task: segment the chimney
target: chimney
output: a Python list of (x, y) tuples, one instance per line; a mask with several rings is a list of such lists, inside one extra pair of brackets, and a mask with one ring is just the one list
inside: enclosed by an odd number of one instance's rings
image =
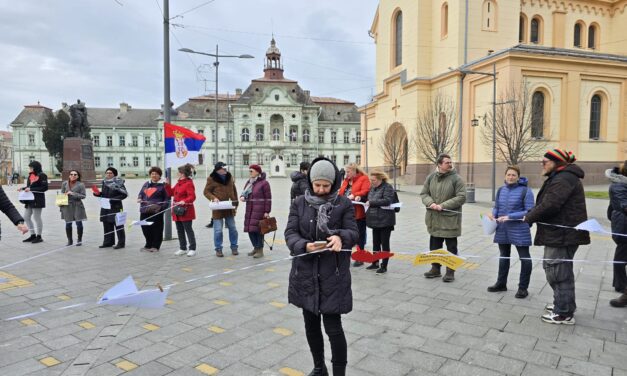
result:
[(236, 95), (240, 96), (242, 93), (242, 89), (240, 88), (236, 88), (235, 93)]
[(131, 109), (131, 106), (124, 102), (120, 103), (120, 112), (124, 113), (129, 112), (127, 111)]

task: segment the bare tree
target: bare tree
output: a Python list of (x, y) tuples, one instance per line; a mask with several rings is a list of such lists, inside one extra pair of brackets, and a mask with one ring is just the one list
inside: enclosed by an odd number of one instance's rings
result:
[(459, 144), (459, 136), (456, 127), (456, 107), (452, 98), (441, 93), (437, 93), (434, 97), (431, 98), (427, 106), (423, 111), (419, 112), (416, 122), (416, 131), (412, 141), (412, 145), (417, 157), (426, 160), (436, 163), (438, 155), (443, 153), (452, 154), (457, 148)]
[(492, 127), (481, 127), (482, 142), (492, 154), (492, 144), (496, 143), (497, 159), (504, 161), (509, 165), (517, 165), (526, 160), (532, 159), (541, 155), (546, 146), (541, 140), (550, 138), (550, 134), (545, 134), (544, 123), (544, 94), (531, 96), (528, 86), (524, 83), (518, 84), (511, 83), (500, 96), (497, 103), (496, 116), (495, 122), (491, 113), (486, 116), (486, 124), (495, 124), (495, 140), (493, 140)]
[(389, 126), (386, 126), (384, 130), (384, 137), (380, 138), (378, 148), (383, 155), (385, 164), (392, 167), (394, 186), (395, 190), (397, 186), (396, 181), (397, 171), (407, 159), (408, 155), (408, 141), (407, 134), (402, 125), (396, 123)]

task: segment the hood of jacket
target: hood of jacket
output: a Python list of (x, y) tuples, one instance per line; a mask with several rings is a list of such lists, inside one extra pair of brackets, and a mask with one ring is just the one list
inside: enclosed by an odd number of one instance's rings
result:
[(578, 165), (574, 164), (567, 164), (565, 168), (559, 171), (554, 172), (554, 173), (550, 175), (553, 176), (558, 173), (567, 172), (572, 174), (576, 176), (580, 179), (584, 179), (585, 173)]
[(439, 169), (436, 168), (436, 176), (439, 177), (444, 177), (450, 175), (457, 174), (456, 170), (457, 169), (453, 168), (447, 172), (443, 173), (440, 172)]
[(228, 185), (232, 177), (232, 175), (227, 171), (226, 175), (225, 173), (225, 177), (226, 177), (224, 181), (218, 176), (219, 174), (215, 171), (210, 174), (210, 177), (216, 182), (224, 185)]
[(614, 167), (613, 169), (607, 169), (605, 172), (606, 177), (613, 183), (626, 184), (627, 184), (627, 176), (625, 176), (619, 173), (619, 171), (618, 167)]
[(295, 183), (299, 181), (300, 180), (307, 179), (307, 175), (302, 173), (299, 171), (295, 171), (290, 174), (291, 181)]
[(337, 192), (340, 188), (342, 184), (342, 180), (341, 176), (337, 167), (330, 159), (323, 157), (316, 158), (311, 164), (310, 168), (306, 177), (309, 189), (312, 194), (314, 192), (312, 184), (309, 177), (309, 172), (311, 171), (314, 164), (323, 160), (331, 162), (334, 167), (335, 171), (335, 180), (331, 188), (330, 194)]

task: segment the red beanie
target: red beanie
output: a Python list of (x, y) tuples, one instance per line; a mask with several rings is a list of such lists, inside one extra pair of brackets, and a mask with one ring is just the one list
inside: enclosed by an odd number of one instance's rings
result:
[(249, 169), (253, 169), (259, 173), (260, 174), (262, 173), (262, 169), (259, 165), (255, 164), (253, 164), (249, 166)]

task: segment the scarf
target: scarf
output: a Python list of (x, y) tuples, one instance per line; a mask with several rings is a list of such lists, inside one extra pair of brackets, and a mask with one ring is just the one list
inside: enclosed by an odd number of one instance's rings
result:
[(317, 228), (320, 232), (324, 234), (328, 234), (329, 236), (337, 234), (338, 230), (333, 229), (329, 229), (328, 224), (331, 212), (333, 208), (333, 203), (336, 199), (338, 194), (337, 191), (323, 197), (319, 196), (312, 195), (308, 189), (305, 193), (305, 199), (307, 203), (314, 207), (317, 211)]
[(257, 181), (258, 177), (254, 177), (256, 178), (250, 178), (247, 185), (245, 187), (244, 192), (243, 190), (242, 195), (246, 200), (248, 197), (252, 192), (253, 188), (253, 184)]

